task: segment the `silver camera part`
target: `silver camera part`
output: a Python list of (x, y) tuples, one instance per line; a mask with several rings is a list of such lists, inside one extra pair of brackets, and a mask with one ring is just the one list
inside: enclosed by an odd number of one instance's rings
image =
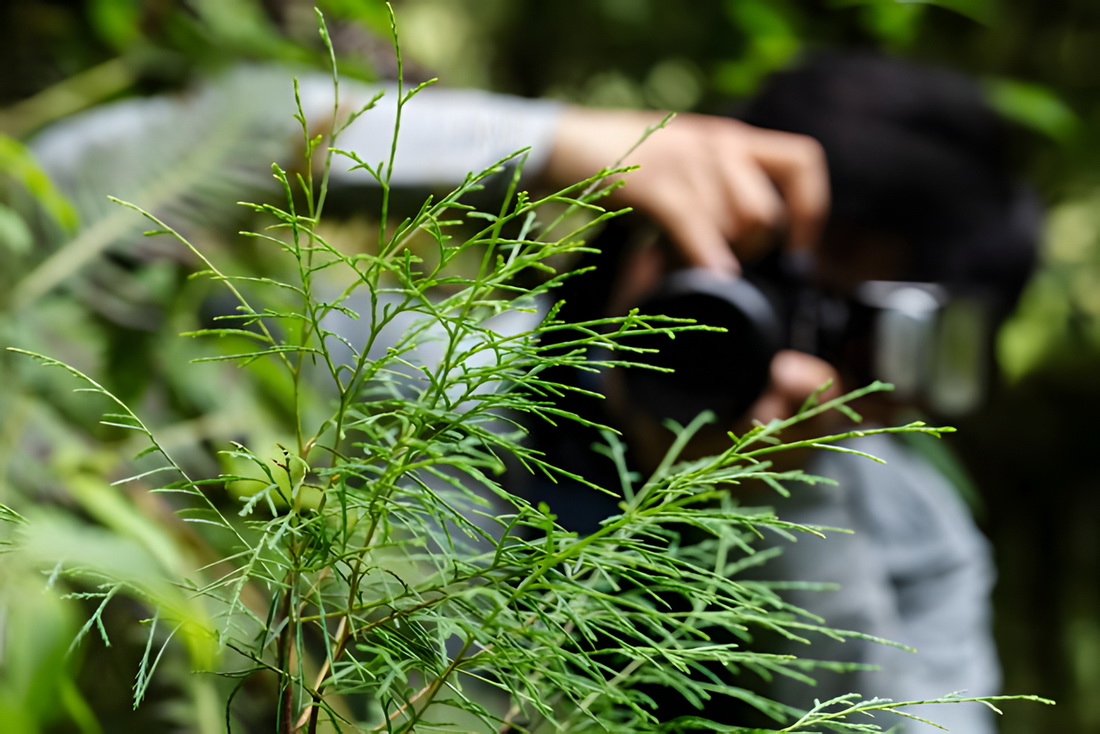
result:
[(962, 415), (976, 408), (985, 397), (989, 378), (987, 352), (991, 341), (992, 317), (989, 307), (982, 299), (964, 294), (954, 294), (939, 284), (893, 281), (867, 281), (856, 290), (856, 301), (875, 309), (873, 370), (876, 378), (894, 384), (898, 400), (918, 402), (943, 415)]

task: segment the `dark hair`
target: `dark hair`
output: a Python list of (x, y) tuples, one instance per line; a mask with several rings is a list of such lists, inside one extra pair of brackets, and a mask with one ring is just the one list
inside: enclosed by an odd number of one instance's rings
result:
[(961, 74), (867, 52), (827, 52), (815, 54), (796, 68), (773, 75), (738, 116), (752, 125), (810, 135), (821, 143), (827, 156), (832, 189), (831, 222), (838, 227), (892, 235), (908, 245), (909, 279), (947, 282), (990, 288), (1009, 305), (1015, 301), (1034, 266), (1041, 216), (1035, 195), (1010, 172), (1006, 124), (988, 105), (978, 82)]

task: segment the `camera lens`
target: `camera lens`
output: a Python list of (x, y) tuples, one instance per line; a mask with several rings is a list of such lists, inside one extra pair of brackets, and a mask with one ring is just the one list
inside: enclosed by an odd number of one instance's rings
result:
[(625, 370), (623, 376), (628, 398), (634, 406), (662, 419), (672, 419), (683, 425), (705, 410), (713, 411), (721, 422), (728, 422), (743, 414), (767, 386), (771, 360), (781, 345), (781, 328), (774, 309), (762, 292), (743, 278), (727, 278), (700, 268), (669, 273), (655, 293), (639, 306), (640, 313), (690, 319), (699, 324), (717, 328), (722, 331), (679, 331), (674, 338), (659, 334), (634, 337), (627, 343), (631, 346), (657, 350), (640, 354), (631, 352), (619, 355), (634, 362), (670, 371), (660, 371), (636, 367)]

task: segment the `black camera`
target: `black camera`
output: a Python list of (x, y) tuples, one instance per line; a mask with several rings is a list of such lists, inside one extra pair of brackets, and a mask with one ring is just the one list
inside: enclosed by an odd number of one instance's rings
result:
[(972, 410), (985, 396), (992, 353), (993, 317), (988, 301), (975, 293), (965, 293), (942, 284), (895, 281), (865, 281), (844, 297), (829, 293), (795, 271), (769, 279), (750, 273), (740, 278), (728, 278), (701, 268), (672, 271), (639, 307), (640, 313), (688, 319), (721, 331), (681, 331), (672, 339), (660, 333), (634, 338), (628, 344), (653, 351), (622, 353), (624, 358), (661, 369), (630, 368), (621, 373), (626, 395), (633, 405), (660, 419), (670, 418), (684, 425), (706, 409), (724, 423), (744, 415), (768, 385), (771, 361), (780, 349), (793, 349), (818, 356), (836, 366), (854, 388), (877, 379), (894, 385), (894, 398), (946, 416), (957, 416)]

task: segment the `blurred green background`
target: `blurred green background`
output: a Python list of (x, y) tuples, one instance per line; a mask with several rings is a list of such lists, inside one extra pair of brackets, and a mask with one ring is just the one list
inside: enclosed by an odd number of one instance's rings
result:
[[(822, 46), (867, 46), (968, 71), (983, 80), (999, 109), (1020, 123), (1017, 154), (1047, 203), (1049, 219), (1041, 269), (999, 341), (1003, 379), (988, 410), (962, 422), (951, 444), (973, 476), (980, 498), (979, 521), (994, 542), (1001, 574), (995, 605), (1007, 692), (1040, 694), (1058, 700), (1058, 706), (1013, 705), (1003, 725), (1004, 734), (1100, 733), (1100, 496), (1094, 463), (1100, 396), (1100, 5), (1092, 0), (945, 0), (930, 3), (855, 0), (394, 0), (408, 77), (440, 77), (447, 86), (472, 86), (593, 105), (714, 111), (751, 92), (763, 77), (806, 49)], [(64, 201), (53, 201), (15, 143), (68, 113), (115, 98), (176, 89), (197, 74), (242, 60), (287, 59), (318, 63), (311, 2), (284, 0), (4, 0), (0, 10), (0, 163), (9, 176), (0, 193), (21, 186), (37, 191), (59, 223), (67, 217)], [(124, 391), (148, 401), (148, 369), (165, 342), (151, 332), (66, 304), (44, 299), (41, 311), (56, 310), (55, 336), (78, 335)], [(374, 0), (328, 0), (317, 3), (328, 16), (349, 74), (389, 76), (394, 72), (385, 7)], [(31, 237), (6, 206), (0, 208), (1, 283), (8, 287), (34, 255)], [(173, 298), (188, 298), (176, 271), (162, 264), (144, 270), (139, 282), (169, 315)], [(175, 386), (166, 400), (182, 414), (198, 414), (206, 386)], [(5, 460), (15, 445), (10, 422), (3, 435)], [(8, 469), (0, 502), (10, 501), (13, 470)], [(177, 408), (186, 393), (194, 406)], [(95, 457), (70, 460), (86, 467)]]

